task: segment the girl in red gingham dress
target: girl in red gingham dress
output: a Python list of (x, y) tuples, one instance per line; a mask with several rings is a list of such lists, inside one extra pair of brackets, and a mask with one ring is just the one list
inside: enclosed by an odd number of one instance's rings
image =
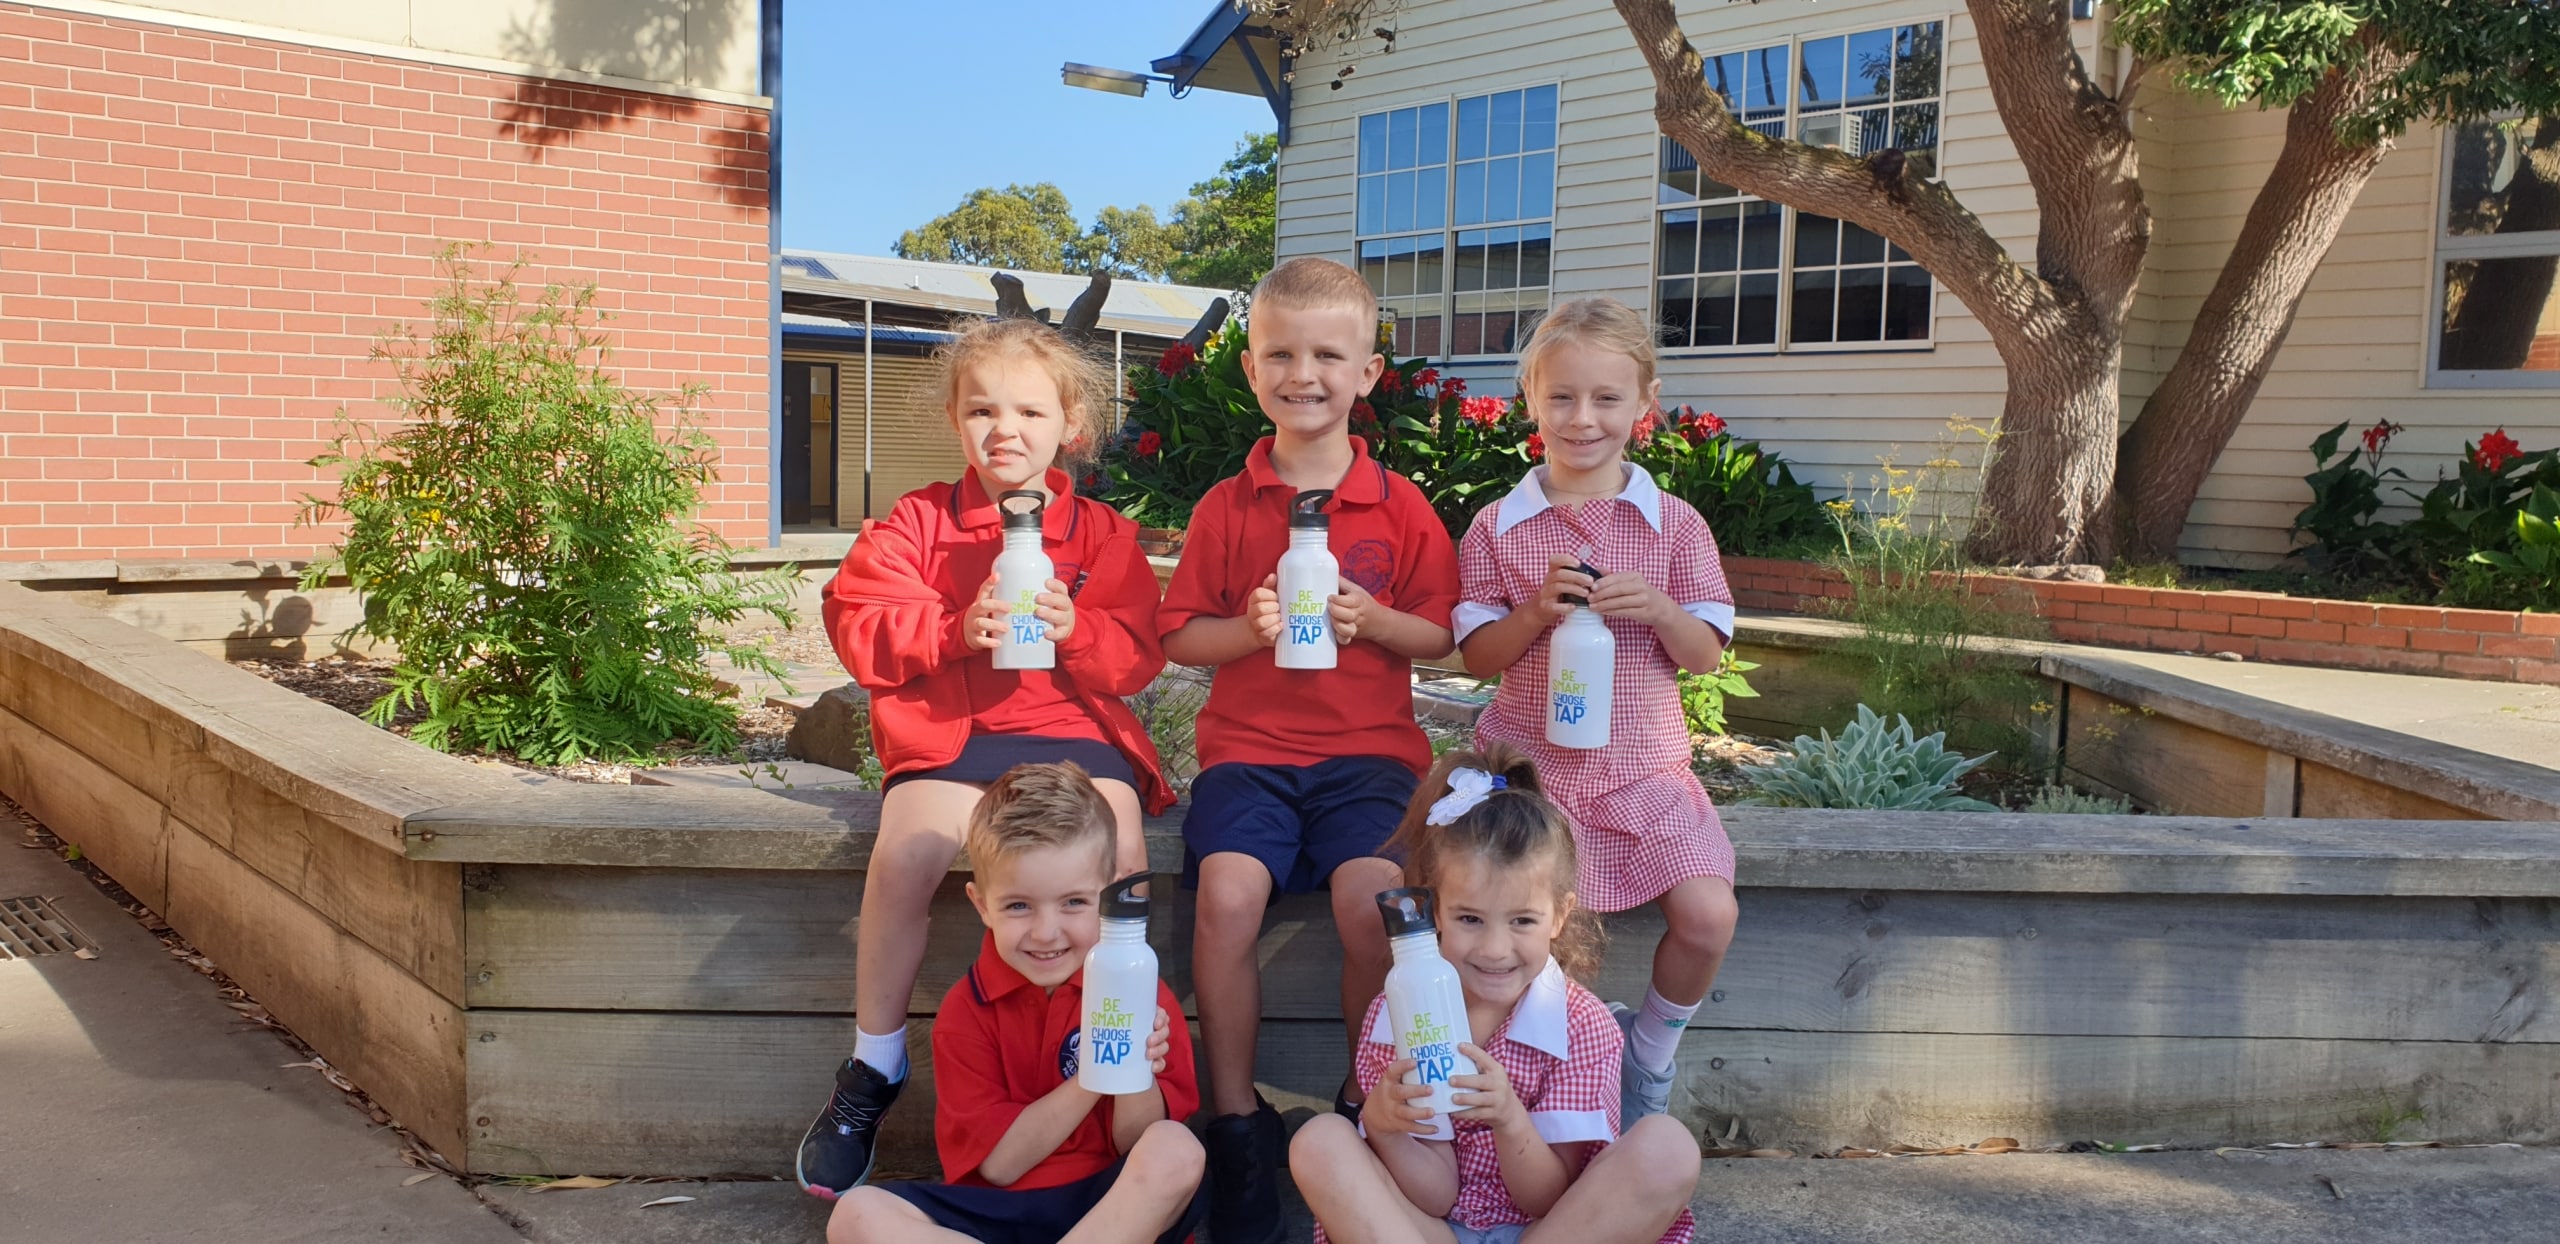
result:
[[(1636, 312), (1605, 298), (1561, 305), (1540, 323), (1521, 357), (1521, 387), (1536, 425), (1531, 455), (1545, 457), (1502, 501), (1478, 513), (1460, 546), (1461, 599), (1452, 620), (1470, 674), (1505, 677), (1478, 725), (1479, 741), (1517, 746), (1534, 758), (1550, 795), (1572, 819), (1580, 852), (1580, 901), (1603, 913), (1655, 902), (1668, 926), (1654, 953), (1650, 986), (1640, 1008), (1613, 1007), (1627, 1032), (1624, 1111), (1632, 1119), (1667, 1110), (1679, 1037), (1709, 989), (1735, 931), (1734, 854), (1715, 809), (1691, 769), (1691, 747), (1676, 680), (1678, 672), (1715, 670), (1735, 619), (1715, 540), (1701, 516), (1624, 457), (1629, 438), (1648, 432), (1659, 389), (1650, 328)], [(1566, 749), (1545, 742), (1550, 631), (1571, 609), (1564, 596), (1585, 597), (1617, 640), (1609, 745), (1596, 750)]]
[(1604, 1005), (1572, 976), (1595, 967), (1599, 939), (1590, 914), (1576, 899), (1576, 834), (1562, 812), (1541, 794), (1540, 772), (1515, 750), (1496, 743), (1480, 752), (1452, 751), (1422, 783), (1390, 845), (1406, 861), (1406, 878), (1434, 894), (1441, 953), (1455, 969), (1466, 999), (1466, 1040), (1458, 1047), (1480, 1074), (1452, 1076), (1454, 1139), (1422, 1140), (1433, 1124), (1425, 1085), (1404, 1083), (1416, 1064), (1397, 1055), (1382, 996), (1369, 1006), (1354, 1070), (1365, 1097), (1359, 1124), (1333, 1113), (1302, 1125), (1290, 1148), (1289, 1168), (1318, 1222), (1316, 1244), (1546, 1244), (1686, 1244), (1696, 1227), (1689, 1207), (1700, 1169), (1700, 1148), (1684, 1126), (1666, 1117), (1644, 1118), (1619, 1131), (1621, 1032)]

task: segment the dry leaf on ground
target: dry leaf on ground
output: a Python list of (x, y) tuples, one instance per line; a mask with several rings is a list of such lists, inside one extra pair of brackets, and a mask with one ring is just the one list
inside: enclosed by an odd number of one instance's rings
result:
[(692, 1202), (697, 1198), (685, 1195), (672, 1195), (651, 1200), (638, 1207), (643, 1209)]
[(602, 1188), (613, 1186), (621, 1182), (619, 1179), (589, 1176), (578, 1176), (560, 1179), (537, 1185), (529, 1190), (534, 1193), (563, 1189), (569, 1190)]
[(436, 1172), (427, 1171), (414, 1174), (403, 1180), (401, 1187), (411, 1187), (436, 1177)]

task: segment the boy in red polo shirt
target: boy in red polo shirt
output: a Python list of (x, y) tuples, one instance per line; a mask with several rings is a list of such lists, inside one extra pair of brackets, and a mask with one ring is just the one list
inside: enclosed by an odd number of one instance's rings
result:
[[(1182, 557), (1158, 614), (1169, 661), (1217, 668), (1195, 735), (1202, 764), (1184, 826), (1188, 880), (1199, 889), (1192, 968), (1210, 1071), (1211, 1235), (1222, 1244), (1270, 1244), (1282, 1236), (1277, 1180), (1284, 1146), (1281, 1119), (1254, 1089), (1253, 1060), (1261, 1002), (1256, 948), (1270, 895), (1328, 887), (1345, 954), (1340, 991), (1347, 1026), (1358, 1019), (1382, 986), (1388, 955), (1373, 896), (1402, 883), (1399, 865), (1378, 855), (1432, 756), (1411, 712), (1411, 661), (1451, 651), (1450, 617), (1459, 589), (1454, 546), (1419, 488), (1371, 458), (1363, 441), (1347, 432), (1353, 404), (1374, 385), (1385, 365), (1375, 348), (1377, 301), (1361, 276), (1341, 264), (1305, 256), (1275, 267), (1254, 292), (1243, 368), (1274, 431), (1251, 450), (1243, 473), (1217, 483), (1194, 509)], [(1275, 573), (1295, 496), (1331, 488), (1329, 543), (1343, 574), (1329, 610), (1341, 645), (1335, 670), (1280, 670), (1272, 652), (1281, 625)]]
[(966, 893), (987, 929), (977, 961), (944, 998), (932, 1033), (936, 1141), (945, 1181), (856, 1186), (840, 1199), (827, 1227), (830, 1244), (963, 1240), (1016, 1244), (1055, 1244), (1073, 1230), (1081, 1240), (1175, 1243), (1194, 1231), (1201, 1213), (1202, 1147), (1181, 1122), (1199, 1103), (1190, 1044), (1174, 995), (1162, 982), (1147, 1054), (1157, 1081), (1144, 1092), (1104, 1098), (1076, 1081), (1083, 960), (1100, 936), (1099, 896), (1114, 874), (1114, 811), (1081, 768), (1072, 763), (1018, 765), (989, 786), (970, 814), (965, 844), (974, 874)]

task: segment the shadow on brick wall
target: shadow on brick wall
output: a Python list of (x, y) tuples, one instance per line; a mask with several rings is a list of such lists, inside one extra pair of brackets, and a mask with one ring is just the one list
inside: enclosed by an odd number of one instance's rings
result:
[[(702, 84), (716, 82), (712, 67), (728, 63), (740, 27), (739, 10), (755, 6), (759, 0), (541, 0), (533, 14), (509, 27), (505, 42), (510, 59), (657, 81)], [(673, 95), (619, 90), (554, 80), (526, 79), (496, 110), (503, 134), (539, 153), (569, 142), (581, 133), (616, 131), (654, 118), (696, 124), (714, 155), (697, 167), (697, 178), (734, 207), (769, 209), (769, 115)]]

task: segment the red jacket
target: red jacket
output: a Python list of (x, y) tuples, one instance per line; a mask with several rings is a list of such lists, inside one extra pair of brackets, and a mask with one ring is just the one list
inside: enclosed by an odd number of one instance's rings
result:
[(971, 471), (956, 484), (936, 483), (902, 497), (887, 517), (868, 523), (825, 591), (822, 615), (836, 652), (849, 673), (871, 694), (874, 744), (889, 775), (944, 766), (958, 757), (971, 734), (1023, 734), (1096, 740), (1115, 746), (1137, 771), (1142, 804), (1157, 813), (1175, 802), (1152, 741), (1121, 697), (1143, 690), (1166, 665), (1156, 624), (1157, 580), (1136, 543), (1137, 526), (1103, 503), (1074, 496), (1068, 475), (1052, 469), (1045, 480), (1056, 499), (1046, 511), (1043, 544), (1076, 605), (1076, 627), (1058, 646), (1058, 667), (1047, 671), (1001, 671), (961, 640), (960, 619), (989, 576), (1002, 544), (1000, 514)]

